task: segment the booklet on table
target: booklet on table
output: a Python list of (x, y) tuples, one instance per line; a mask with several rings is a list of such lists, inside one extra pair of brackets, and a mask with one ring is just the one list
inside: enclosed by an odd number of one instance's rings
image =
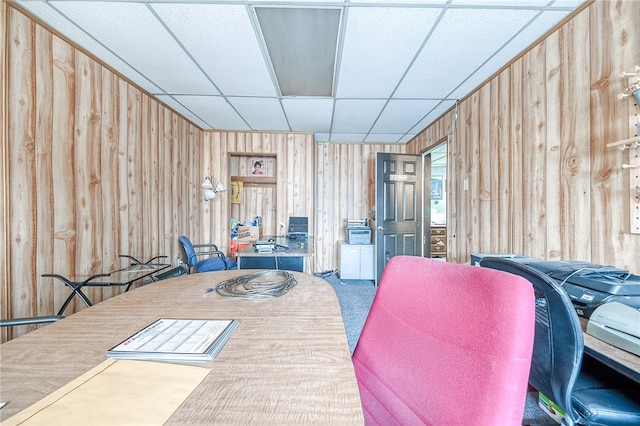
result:
[(239, 325), (238, 320), (208, 320), (186, 319), (171, 319), (163, 318), (156, 321), (107, 351), (107, 357), (115, 359), (129, 359), (186, 362), (205, 362), (213, 360)]

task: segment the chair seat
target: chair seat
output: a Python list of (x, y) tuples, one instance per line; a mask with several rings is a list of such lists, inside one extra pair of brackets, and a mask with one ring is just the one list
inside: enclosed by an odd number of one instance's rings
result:
[(581, 373), (576, 381), (572, 395), (573, 406), (580, 415), (588, 422), (595, 424), (618, 425), (640, 425), (640, 385), (620, 373), (604, 367), (591, 357), (584, 356), (582, 366)]
[(229, 258), (225, 258), (223, 262), (222, 258), (216, 257), (205, 259), (196, 264), (196, 271), (199, 273), (205, 272), (216, 271), (226, 269), (235, 269), (237, 266), (236, 262)]
[(574, 406), (580, 415), (585, 419), (593, 424), (614, 425), (622, 426), (623, 425), (635, 426), (640, 425), (640, 390), (628, 389), (585, 389), (574, 391), (572, 398)]

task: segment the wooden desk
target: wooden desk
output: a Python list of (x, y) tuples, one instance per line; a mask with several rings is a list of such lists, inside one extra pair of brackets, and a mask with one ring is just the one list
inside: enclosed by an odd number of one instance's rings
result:
[(247, 270), (229, 270), (188, 275), (143, 286), (109, 299), (54, 323), (0, 345), (0, 400), (8, 403), (0, 412), (0, 420), (6, 419), (34, 403), (105, 360), (105, 351), (153, 321), (161, 317), (175, 318), (238, 319), (240, 325), (215, 360), (205, 365), (213, 370), (170, 418), (167, 424), (363, 424), (360, 398), (338, 300), (333, 289), (325, 281), (311, 275), (293, 272), (298, 284), (288, 293), (280, 297), (261, 301), (221, 297), (215, 292), (203, 295), (204, 290), (234, 276), (248, 274)]
[(276, 249), (272, 252), (261, 253), (257, 252), (253, 244), (249, 245), (236, 253), (237, 259), (238, 269), (277, 269), (311, 273), (311, 269), (309, 264), (309, 260), (314, 253), (314, 242), (313, 237), (309, 237), (305, 240), (291, 240), (286, 237), (275, 237), (265, 237), (264, 240), (273, 239), (275, 243), (286, 246), (289, 250)]
[(580, 316), (580, 320), (583, 331), (585, 349), (585, 353), (613, 369), (625, 375), (640, 384), (640, 358), (634, 354), (616, 347), (605, 342), (587, 333), (586, 330), (588, 319)]

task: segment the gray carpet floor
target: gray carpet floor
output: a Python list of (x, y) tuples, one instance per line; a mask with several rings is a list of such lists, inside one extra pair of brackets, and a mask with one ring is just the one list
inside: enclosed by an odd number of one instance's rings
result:
[[(341, 280), (337, 273), (332, 273), (322, 277), (333, 287), (339, 300), (346, 332), (351, 353), (353, 353), (372, 303), (377, 288), (372, 280)], [(523, 424), (532, 425), (555, 424), (557, 423), (538, 406), (536, 398), (530, 393), (527, 397), (524, 416), (526, 420)]]

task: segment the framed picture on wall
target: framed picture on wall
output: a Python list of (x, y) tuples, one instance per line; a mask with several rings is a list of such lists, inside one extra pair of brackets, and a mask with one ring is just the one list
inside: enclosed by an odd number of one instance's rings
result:
[(254, 176), (266, 176), (267, 172), (267, 166), (266, 159), (262, 157), (251, 157), (249, 161), (250, 161), (249, 168), (249, 175)]
[(443, 177), (441, 176), (432, 176), (431, 179), (431, 197), (430, 195), (431, 200), (442, 200), (443, 198)]

